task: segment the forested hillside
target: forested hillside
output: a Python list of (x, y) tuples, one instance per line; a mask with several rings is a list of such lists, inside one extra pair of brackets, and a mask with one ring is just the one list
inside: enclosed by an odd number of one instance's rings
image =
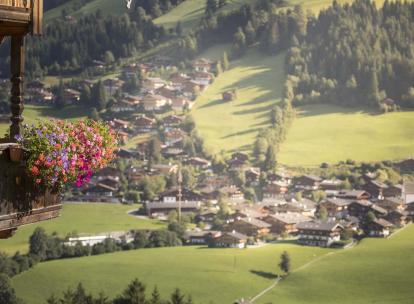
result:
[[(349, 106), (359, 105), (384, 107), (393, 105), (393, 103), (381, 104), (387, 97), (395, 100), (395, 106), (414, 106), (414, 63), (413, 59), (414, 53), (413, 43), (414, 39), (414, 7), (413, 3), (392, 2), (386, 1), (382, 9), (377, 9), (374, 3), (364, 0), (359, 0), (350, 5), (341, 6), (334, 2), (332, 7), (324, 11), (316, 18), (312, 17), (308, 19), (307, 31), (298, 37), (294, 37), (287, 61), (287, 72), (298, 77), (294, 82), (296, 95), (294, 99), (294, 104), (304, 104), (325, 102)], [(278, 40), (279, 23), (273, 23), (275, 40)]]

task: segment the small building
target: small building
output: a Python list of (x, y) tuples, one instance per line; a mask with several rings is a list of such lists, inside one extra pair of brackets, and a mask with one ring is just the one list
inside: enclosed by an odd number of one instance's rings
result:
[(156, 122), (155, 118), (151, 118), (144, 115), (142, 115), (140, 116), (135, 118), (135, 119), (133, 122), (136, 127), (138, 132), (141, 133), (146, 133), (151, 132), (155, 130), (157, 126), (157, 122)]
[(403, 211), (405, 208), (404, 200), (400, 197), (385, 197), (384, 199), (375, 201), (375, 204), (387, 210), (388, 211), (393, 211), (398, 210)]
[(370, 193), (373, 198), (380, 198), (384, 197), (384, 193), (385, 191), (388, 187), (387, 185), (377, 180), (371, 180), (367, 182), (366, 183), (363, 187), (368, 193)]
[(143, 89), (147, 91), (152, 91), (158, 89), (162, 87), (166, 84), (165, 81), (160, 78), (154, 77), (150, 77), (143, 79), (141, 84)]
[(206, 58), (199, 58), (201, 59), (194, 60), (192, 65), (194, 70), (197, 72), (209, 72), (211, 71), (214, 64), (214, 62)]
[(319, 205), (319, 209), (321, 208), (325, 208), (327, 212), (329, 217), (335, 217), (339, 215), (340, 218), (346, 211), (348, 207), (348, 206), (351, 202), (352, 201), (340, 198), (333, 197), (335, 198), (328, 198), (323, 200)]
[(169, 115), (162, 119), (162, 121), (165, 127), (175, 127), (179, 125), (183, 122), (183, 118), (179, 116), (175, 115)]
[(227, 102), (236, 100), (237, 98), (237, 92), (234, 88), (233, 90), (227, 91), (222, 93), (222, 97), (223, 101)]
[(335, 221), (309, 221), (307, 222), (298, 223), (296, 226), (298, 230), (298, 243), (301, 244), (311, 246), (330, 247), (334, 243), (340, 241), (340, 237), (341, 233), (344, 229), (342, 225)]
[(364, 219), (366, 216), (368, 212), (373, 212), (376, 217), (382, 217), (387, 215), (387, 210), (381, 207), (370, 202), (370, 201), (361, 200), (359, 201), (355, 201), (351, 202), (348, 206), (348, 212), (350, 216), (354, 216), (360, 219)]
[(342, 181), (338, 180), (328, 180), (324, 179), (320, 184), (320, 188), (323, 190), (338, 190), (340, 189), (342, 185)]
[(186, 109), (190, 110), (192, 108), (193, 104), (188, 98), (182, 96), (178, 96), (171, 99), (171, 106), (173, 110), (178, 112), (182, 111)]
[(296, 225), (302, 222), (311, 221), (311, 218), (304, 216), (300, 213), (292, 213), (288, 212), (286, 213), (282, 213), (269, 215), (262, 220), (271, 225), (270, 232), (278, 235), (285, 234), (294, 234), (298, 231)]
[[(164, 217), (168, 215), (171, 211), (178, 211), (180, 207), (180, 204), (177, 202), (168, 203), (162, 202), (151, 202), (145, 204), (145, 209), (148, 216), (153, 217)], [(181, 204), (181, 211), (183, 214), (190, 213), (195, 213), (199, 211), (201, 207), (199, 202), (182, 202)]]
[(375, 219), (368, 225), (369, 236), (374, 237), (386, 237), (390, 235), (391, 233), (391, 229), (393, 226), (393, 224), (384, 219)]
[(165, 107), (167, 105), (171, 103), (171, 100), (166, 97), (161, 95), (149, 94), (143, 98), (142, 103), (145, 110), (146, 111), (159, 111)]
[(223, 194), (226, 195), (231, 203), (239, 203), (243, 202), (245, 198), (243, 193), (238, 187), (233, 185), (234, 186), (223, 187), (218, 190)]
[(187, 244), (192, 245), (202, 245), (209, 244), (212, 240), (221, 236), (223, 232), (217, 231), (213, 231), (209, 230), (207, 231), (190, 231), (185, 234), (185, 237)]
[(238, 231), (248, 236), (253, 237), (260, 237), (268, 235), (270, 231), (271, 225), (263, 221), (257, 219), (251, 218), (241, 218), (227, 224), (225, 228), (226, 231)]
[(403, 186), (399, 184), (395, 185), (390, 185), (386, 188), (383, 191), (383, 195), (385, 198), (392, 197), (400, 197), (402, 196)]
[(334, 192), (329, 192), (327, 196), (329, 197), (333, 197), (341, 199), (350, 200), (367, 200), (371, 198), (371, 194), (366, 191), (362, 190), (352, 190), (342, 189), (337, 192), (333, 191)]
[(188, 164), (195, 168), (200, 169), (206, 169), (210, 167), (211, 166), (211, 162), (205, 159), (204, 159), (197, 157), (193, 157), (188, 160)]
[(282, 195), (288, 192), (288, 184), (284, 182), (280, 181), (276, 181), (266, 185), (263, 190), (263, 199), (264, 201), (268, 201), (273, 199), (277, 199), (280, 197), (281, 193)]
[(214, 238), (212, 242), (214, 247), (221, 248), (239, 248), (241, 249), (246, 247), (248, 237), (245, 235), (241, 233), (234, 231), (230, 232), (227, 232), (223, 233), (220, 237)]
[[(178, 188), (174, 188), (169, 190), (165, 191), (160, 194), (159, 195), (159, 199), (165, 203), (174, 203), (179, 201), (180, 197), (180, 192)], [(202, 196), (199, 194), (187, 188), (183, 188), (181, 191), (181, 201), (188, 201), (197, 202), (202, 200)]]
[(389, 212), (388, 211), (387, 217), (386, 215), (385, 219), (394, 225), (400, 227), (405, 226), (409, 221), (408, 216), (408, 212), (406, 211), (398, 210), (394, 210)]
[(312, 175), (303, 175), (298, 177), (297, 177), (294, 179), (295, 187), (299, 189), (310, 190), (318, 190), (321, 182), (322, 181), (320, 177)]

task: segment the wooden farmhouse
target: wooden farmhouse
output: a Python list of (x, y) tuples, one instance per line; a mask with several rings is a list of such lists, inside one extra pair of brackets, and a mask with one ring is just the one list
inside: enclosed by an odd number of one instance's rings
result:
[(298, 234), (298, 243), (300, 244), (312, 246), (329, 247), (334, 243), (340, 241), (340, 237), (341, 233), (344, 229), (342, 225), (334, 221), (311, 221), (309, 222), (304, 222), (297, 224)]

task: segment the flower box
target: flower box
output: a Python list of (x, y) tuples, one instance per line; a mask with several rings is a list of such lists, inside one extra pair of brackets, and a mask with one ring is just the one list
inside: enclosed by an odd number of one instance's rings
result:
[(36, 126), (24, 126), (24, 137), (16, 136), (17, 143), (10, 143), (0, 144), (0, 238), (9, 237), (19, 226), (57, 217), (61, 208), (60, 197), (61, 190), (70, 183), (74, 183), (79, 187), (88, 182), (94, 172), (107, 166), (114, 158), (117, 141), (115, 133), (104, 123), (87, 120), (74, 123), (60, 121), (44, 122)]

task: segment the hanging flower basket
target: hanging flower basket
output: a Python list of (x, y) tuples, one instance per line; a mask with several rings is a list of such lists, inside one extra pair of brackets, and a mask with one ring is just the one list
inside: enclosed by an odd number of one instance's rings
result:
[(93, 173), (105, 167), (114, 159), (117, 142), (116, 134), (106, 123), (89, 120), (75, 122), (57, 121), (56, 120), (49, 122), (43, 122), (37, 126), (25, 126), (24, 131), (24, 137), (20, 137), (16, 138), (18, 143), (23, 147), (28, 150), (27, 163), (27, 169), (29, 174), (32, 178), (35, 185), (42, 188), (52, 189), (57, 192), (59, 191), (66, 185), (73, 182), (79, 187), (85, 183), (89, 182)]

